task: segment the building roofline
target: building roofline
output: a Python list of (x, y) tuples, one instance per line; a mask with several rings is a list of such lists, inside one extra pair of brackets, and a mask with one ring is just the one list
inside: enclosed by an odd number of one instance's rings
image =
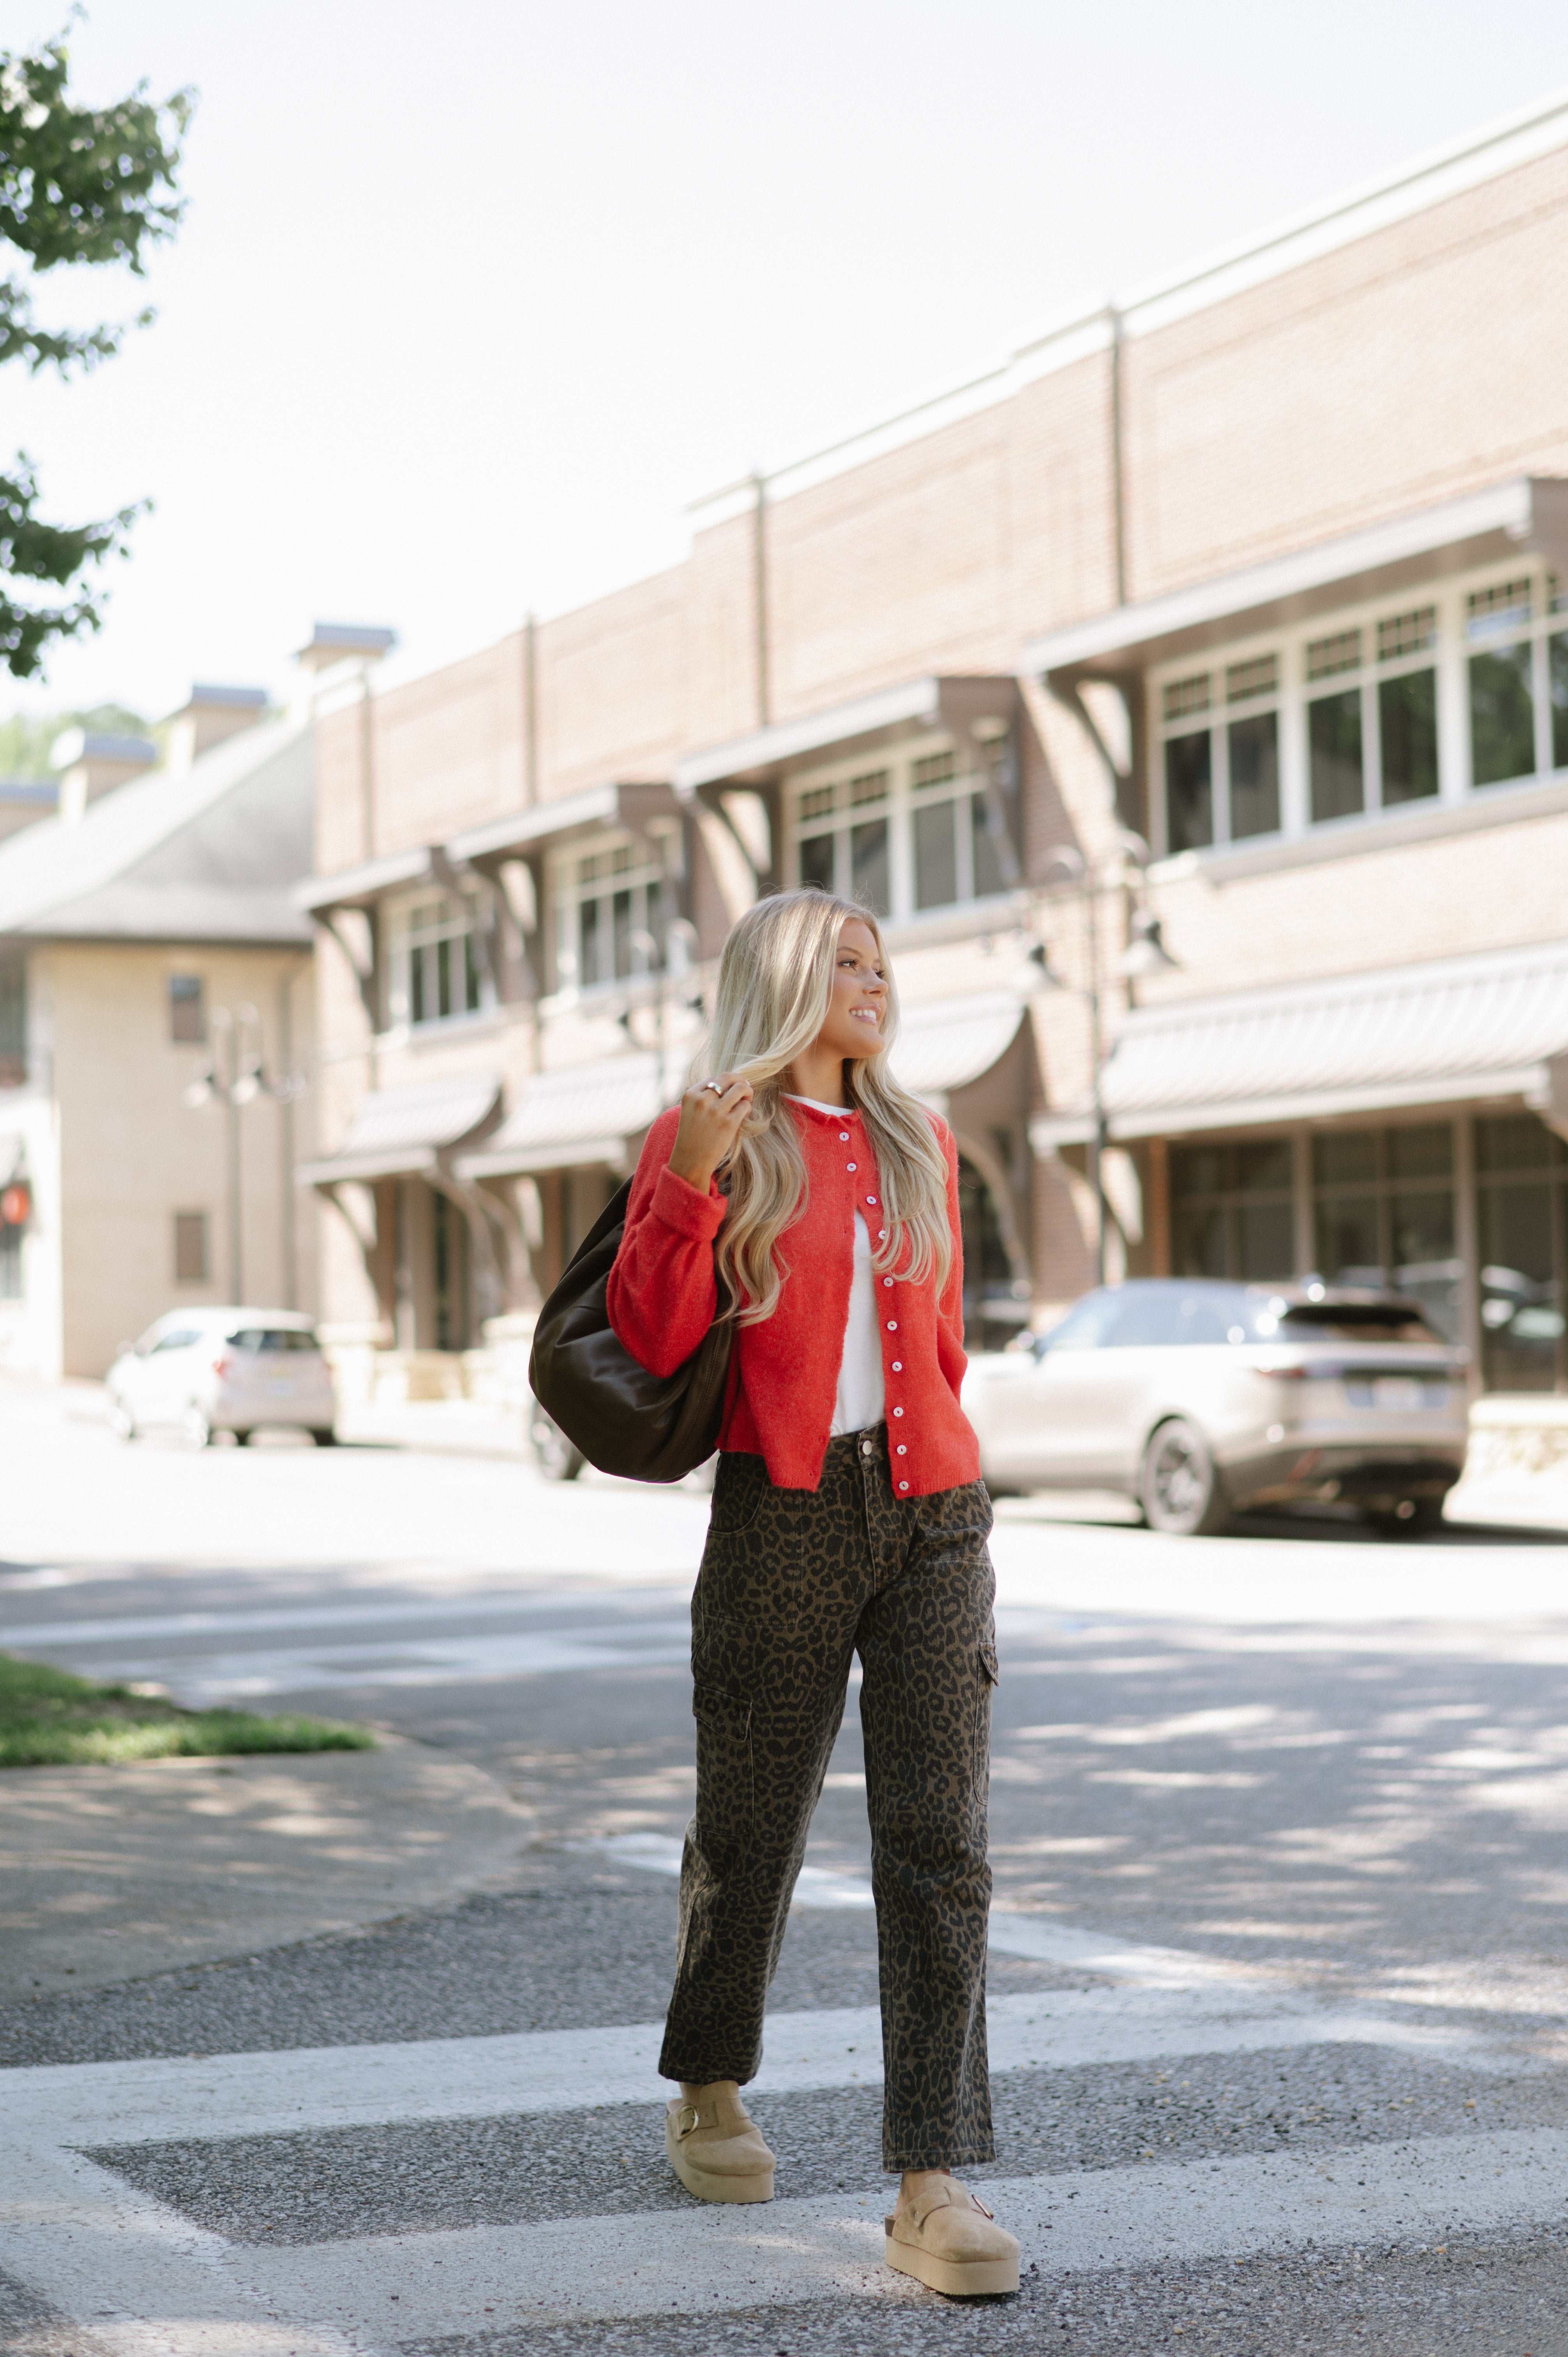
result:
[(1558, 92), (1419, 156), (1394, 171), (1355, 185), (1333, 200), (1286, 217), (1262, 231), (1100, 305), (1062, 313), (1000, 364), (776, 468), (727, 484), (689, 503), (687, 511), (700, 529), (722, 522), (754, 504), (759, 481), (770, 495), (789, 496), (1004, 401), (1028, 384), (1110, 345), (1116, 332), (1133, 339), (1219, 303), (1568, 145), (1568, 92)]

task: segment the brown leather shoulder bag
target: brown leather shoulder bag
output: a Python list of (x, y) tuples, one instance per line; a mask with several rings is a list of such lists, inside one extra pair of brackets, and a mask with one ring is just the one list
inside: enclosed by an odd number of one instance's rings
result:
[[(693, 1354), (669, 1378), (652, 1375), (633, 1358), (612, 1330), (607, 1307), (607, 1280), (624, 1233), (631, 1182), (622, 1184), (579, 1247), (539, 1314), (531, 1351), (530, 1384), (537, 1400), (583, 1456), (598, 1469), (639, 1481), (675, 1482), (706, 1460), (717, 1445), (734, 1334), (733, 1322), (720, 1314)], [(720, 1311), (726, 1298), (720, 1285)]]

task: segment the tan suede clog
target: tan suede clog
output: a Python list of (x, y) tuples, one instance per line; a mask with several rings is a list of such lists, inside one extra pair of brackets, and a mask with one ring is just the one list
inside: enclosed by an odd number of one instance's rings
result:
[(702, 2088), (698, 2103), (684, 2099), (668, 2104), (666, 2119), (666, 2151), (672, 2169), (689, 2191), (707, 2202), (762, 2203), (773, 2199), (775, 2158), (746, 2111), (735, 2082)]
[(886, 2265), (951, 2298), (1016, 2293), (1019, 2288), (1019, 2244), (1015, 2238), (994, 2223), (993, 2212), (974, 2195), (950, 2177), (927, 2182), (885, 2222)]

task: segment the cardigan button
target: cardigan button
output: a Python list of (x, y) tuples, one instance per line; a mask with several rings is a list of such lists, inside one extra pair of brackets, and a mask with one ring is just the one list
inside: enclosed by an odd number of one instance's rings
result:
[(884, 1277), (883, 1282), (885, 1288), (891, 1289), (894, 1281), (889, 1277)]
[(897, 1325), (896, 1320), (888, 1320), (886, 1323), (886, 1328), (888, 1331), (897, 1331)]
[(843, 1143), (846, 1143), (850, 1142), (848, 1133), (840, 1133), (839, 1142)]
[(896, 1453), (901, 1456), (908, 1453), (907, 1445), (899, 1444), (897, 1448)]
[(854, 1173), (857, 1170), (857, 1164), (852, 1160), (846, 1166), (847, 1172)]
[(867, 1196), (865, 1199), (867, 1205), (875, 1207), (876, 1204), (877, 1199), (874, 1196)]
[(903, 1367), (902, 1362), (896, 1361), (892, 1362), (892, 1371), (896, 1372), (903, 1372)]
[(905, 1414), (905, 1409), (901, 1406), (895, 1406), (893, 1413), (896, 1418), (901, 1418)]
[(907, 1491), (909, 1487), (909, 1482), (906, 1480), (900, 1481), (898, 1485), (900, 1491)]

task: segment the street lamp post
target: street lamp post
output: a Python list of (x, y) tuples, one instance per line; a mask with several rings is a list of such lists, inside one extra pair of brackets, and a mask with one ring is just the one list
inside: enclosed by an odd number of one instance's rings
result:
[[(650, 930), (639, 929), (630, 935), (630, 947), (642, 958), (644, 974), (655, 979), (655, 1033), (661, 1103), (666, 1091), (666, 1010), (671, 990), (677, 990), (694, 965), (698, 939), (694, 926), (685, 918), (673, 918), (665, 926), (662, 944)], [(631, 1019), (633, 1010), (629, 1001), (619, 1019), (629, 1039), (635, 1039)], [(688, 993), (687, 1003), (700, 1005), (700, 996), (694, 1001)]]
[[(1073, 845), (1058, 846), (1048, 861), (1040, 883), (1047, 894), (1058, 874), (1084, 910), (1086, 983), (1076, 990), (1086, 1001), (1089, 1012), (1091, 1110), (1089, 1177), (1096, 1209), (1096, 1282), (1102, 1286), (1106, 1278), (1108, 1222), (1103, 1163), (1108, 1140), (1103, 1092), (1102, 990), (1099, 906), (1102, 896), (1126, 893), (1130, 870), (1137, 877), (1139, 892), (1150, 853), (1142, 837), (1124, 830), (1110, 856), (1091, 866)], [(1160, 920), (1141, 899), (1131, 919), (1129, 943), (1114, 968), (1119, 977), (1129, 982), (1159, 971), (1175, 969), (1180, 963), (1164, 945)], [(1029, 953), (1047, 987), (1072, 990), (1076, 987), (1053, 969), (1045, 940), (1037, 938)]]
[(217, 1103), (225, 1114), (228, 1247), (231, 1297), (236, 1308), (244, 1302), (242, 1167), (241, 1119), (242, 1109), (265, 1092), (282, 1103), (291, 1103), (306, 1087), (303, 1076), (290, 1073), (269, 1078), (263, 1064), (261, 1017), (255, 1006), (243, 1002), (235, 1009), (215, 1006), (210, 1017), (211, 1039), (208, 1063), (183, 1092), (183, 1103), (191, 1110)]

